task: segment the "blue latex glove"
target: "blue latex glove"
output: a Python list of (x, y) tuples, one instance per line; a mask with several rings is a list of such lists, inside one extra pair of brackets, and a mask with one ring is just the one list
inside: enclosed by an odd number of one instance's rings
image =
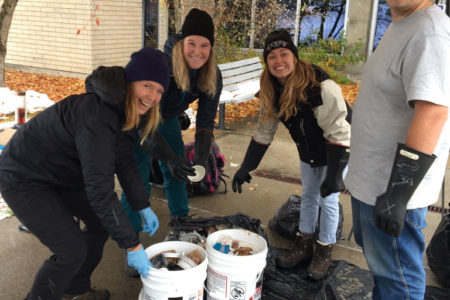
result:
[(153, 266), (143, 248), (133, 252), (127, 250), (127, 262), (129, 266), (135, 268), (138, 272), (140, 274), (145, 278), (147, 277), (149, 268)]
[(148, 207), (141, 210), (139, 210), (139, 213), (144, 222), (143, 231), (144, 232), (148, 232), (151, 237), (156, 231), (159, 227), (159, 223), (158, 218), (155, 213), (154, 213), (150, 207)]

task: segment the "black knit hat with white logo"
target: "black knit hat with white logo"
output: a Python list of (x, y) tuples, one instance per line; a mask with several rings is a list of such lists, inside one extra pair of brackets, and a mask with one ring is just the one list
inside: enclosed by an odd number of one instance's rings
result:
[(128, 82), (145, 80), (149, 80), (157, 82), (163, 86), (166, 92), (168, 87), (169, 81), (169, 68), (167, 60), (163, 52), (159, 50), (149, 47), (145, 47), (131, 55), (131, 59), (125, 67), (125, 77)]
[(202, 10), (196, 8), (192, 8), (186, 16), (180, 32), (180, 38), (184, 38), (191, 35), (198, 35), (202, 36), (206, 38), (210, 41), (212, 47), (214, 43), (214, 26), (213, 21), (210, 15), (206, 12)]
[(267, 62), (267, 57), (270, 52), (275, 49), (280, 48), (285, 48), (291, 50), (296, 58), (298, 59), (298, 50), (296, 46), (294, 45), (290, 35), (288, 31), (284, 29), (279, 29), (281, 30), (276, 30), (270, 33), (267, 37), (265, 41), (264, 50), (263, 54), (264, 62)]

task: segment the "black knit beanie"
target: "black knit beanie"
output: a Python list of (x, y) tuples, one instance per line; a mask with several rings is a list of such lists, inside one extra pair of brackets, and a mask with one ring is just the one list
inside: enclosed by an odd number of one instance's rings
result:
[(131, 59), (125, 67), (125, 77), (128, 82), (144, 80), (149, 80), (157, 82), (163, 86), (166, 92), (168, 87), (169, 81), (169, 67), (165, 55), (159, 50), (149, 47), (145, 47), (140, 50), (131, 54)]
[(263, 55), (264, 61), (266, 64), (268, 54), (273, 50), (279, 48), (285, 48), (291, 50), (296, 58), (298, 59), (298, 48), (294, 45), (290, 35), (288, 31), (284, 29), (279, 29), (281, 30), (276, 30), (270, 33), (265, 40)]
[(198, 35), (202, 36), (206, 38), (210, 41), (212, 47), (214, 43), (214, 26), (213, 21), (210, 15), (206, 12), (202, 10), (196, 8), (192, 8), (186, 16), (180, 32), (180, 38), (184, 38), (191, 35)]

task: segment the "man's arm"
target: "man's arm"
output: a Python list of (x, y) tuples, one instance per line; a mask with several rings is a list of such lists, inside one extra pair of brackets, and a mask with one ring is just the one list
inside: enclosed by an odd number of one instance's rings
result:
[(418, 101), (414, 101), (414, 108), (415, 110), (414, 117), (409, 127), (407, 137), (405, 142), (407, 146), (427, 154), (432, 154), (436, 146), (443, 128), (448, 116), (448, 107), (435, 104), (430, 102), (417, 100)]

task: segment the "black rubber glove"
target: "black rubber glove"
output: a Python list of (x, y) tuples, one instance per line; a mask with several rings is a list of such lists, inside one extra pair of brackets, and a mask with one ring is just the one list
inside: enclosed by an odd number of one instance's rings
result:
[(211, 147), (213, 140), (213, 135), (210, 131), (202, 130), (195, 133), (195, 152), (194, 161), (195, 165), (200, 165), (204, 167), (206, 170), (207, 164), (207, 162)]
[(420, 183), (436, 157), (435, 155), (429, 155), (418, 151), (399, 143), (393, 165), (387, 189), (385, 193), (377, 197), (376, 203), (374, 209), (374, 216), (376, 225), (386, 233), (394, 237), (398, 237), (401, 233), (404, 227), (407, 204), (416, 189)]
[(167, 143), (160, 134), (156, 131), (152, 136), (148, 136), (141, 144), (141, 146), (151, 157), (161, 161), (168, 167), (173, 177), (180, 182), (191, 183), (187, 176), (194, 176), (195, 172), (194, 168), (186, 161), (182, 158), (176, 155), (172, 150)]
[(350, 149), (344, 146), (333, 144), (327, 144), (327, 171), (326, 176), (320, 187), (320, 193), (323, 198), (333, 193), (343, 191), (345, 187), (342, 174), (348, 162), (349, 158)]
[(256, 142), (252, 139), (249, 145), (243, 162), (240, 169), (236, 172), (233, 178), (232, 183), (232, 188), (234, 192), (239, 191), (237, 192), (242, 193), (242, 184), (245, 182), (250, 183), (252, 178), (248, 172), (255, 170), (258, 166), (269, 146), (270, 145), (263, 145)]
[(188, 129), (191, 123), (191, 122), (188, 115), (184, 112), (178, 116), (178, 118), (180, 125), (181, 130), (185, 130)]

